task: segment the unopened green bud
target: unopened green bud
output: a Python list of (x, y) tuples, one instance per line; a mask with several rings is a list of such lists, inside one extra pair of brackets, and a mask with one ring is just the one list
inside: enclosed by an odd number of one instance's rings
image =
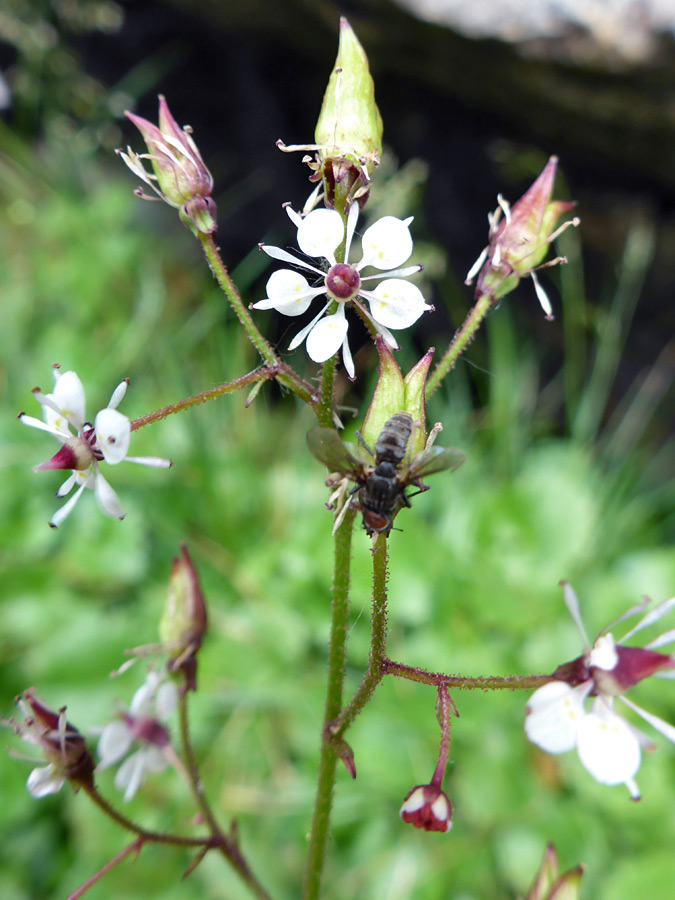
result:
[(382, 337), (378, 335), (376, 339), (376, 344), (379, 356), (379, 369), (378, 378), (374, 393), (361, 430), (362, 436), (369, 447), (374, 448), (386, 422), (395, 414), (405, 410), (405, 384), (399, 367), (391, 350)]
[(425, 392), (426, 381), (435, 348), (430, 348), (426, 353), (404, 378), (404, 410), (410, 413), (416, 426), (413, 430), (410, 442), (410, 450), (413, 455), (423, 450), (426, 442), (426, 415)]
[(159, 627), (160, 637), (163, 647), (169, 658), (169, 669), (175, 672), (180, 671), (184, 673), (188, 689), (195, 690), (196, 656), (207, 628), (207, 616), (204, 598), (200, 587), (198, 575), (184, 544), (182, 544), (179, 557), (173, 559), (167, 602)]
[(584, 869), (582, 865), (578, 865), (559, 876), (559, 868), (557, 856), (554, 846), (549, 843), (545, 850), (538, 874), (532, 887), (528, 893), (526, 900), (578, 900), (581, 879)]
[(345, 212), (347, 197), (358, 198), (362, 206), (367, 197), (372, 169), (379, 164), (382, 146), (382, 120), (375, 101), (373, 80), (370, 74), (366, 55), (347, 19), (342, 17), (340, 21), (340, 34), (337, 58), (327, 86), (315, 131), (315, 137), (318, 153), (319, 170), (324, 182), (324, 191), (327, 205)]
[(410, 440), (410, 451), (413, 455), (424, 449), (426, 440), (425, 385), (434, 350), (430, 349), (410, 371), (404, 378), (390, 348), (381, 336), (377, 336), (376, 342), (379, 358), (379, 371), (377, 384), (361, 430), (363, 438), (370, 447), (374, 447), (387, 421), (394, 415), (401, 412), (409, 412), (415, 425)]

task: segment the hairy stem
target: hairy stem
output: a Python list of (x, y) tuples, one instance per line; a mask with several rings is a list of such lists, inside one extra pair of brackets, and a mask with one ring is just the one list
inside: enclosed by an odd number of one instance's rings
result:
[(235, 830), (232, 830), (231, 835), (227, 835), (221, 831), (203, 789), (197, 761), (189, 734), (187, 691), (181, 691), (179, 701), (179, 716), (181, 745), (184, 754), (189, 787), (194, 801), (211, 832), (213, 844), (233, 867), (255, 896), (261, 900), (271, 900), (269, 894), (253, 874), (247, 862), (240, 851)]
[(459, 356), (466, 348), (473, 338), (482, 321), (493, 304), (493, 298), (487, 294), (481, 294), (468, 314), (461, 327), (456, 333), (448, 348), (427, 381), (425, 393), (427, 400), (440, 385), (443, 379), (454, 366)]
[(145, 842), (143, 838), (139, 837), (113, 857), (110, 861), (103, 866), (65, 899), (68, 900), (79, 900), (86, 892), (91, 887), (128, 856), (133, 853), (138, 853)]
[(288, 366), (282, 363), (271, 345), (263, 336), (255, 324), (248, 310), (244, 304), (221, 258), (212, 235), (200, 233), (199, 237), (205, 256), (213, 274), (229, 301), (237, 317), (244, 328), (249, 338), (260, 354), (266, 365), (277, 369), (275, 376), (278, 382), (291, 390), (307, 403), (315, 403), (314, 393), (304, 380)]
[(351, 702), (341, 713), (330, 729), (337, 739), (341, 737), (364, 707), (386, 672), (387, 604), (386, 582), (388, 577), (387, 562), (387, 537), (381, 533), (374, 538), (373, 555), (373, 602), (371, 624), (371, 646), (368, 668)]
[(94, 786), (82, 785), (83, 789), (94, 803), (110, 818), (123, 828), (135, 834), (145, 842), (149, 842), (189, 847), (195, 847), (214, 846), (213, 837), (193, 838), (180, 835), (150, 831), (139, 826), (116, 809), (100, 794)]
[(351, 541), (355, 514), (355, 510), (349, 510), (335, 535), (334, 564), (331, 609), (331, 630), (329, 650), (327, 685), (316, 797), (305, 874), (303, 900), (316, 900), (319, 896), (327, 843), (337, 760), (333, 747), (326, 738), (327, 728), (338, 715), (342, 706), (342, 701), (349, 614), (349, 596)]
[(551, 675), (538, 675), (482, 676), (472, 677), (430, 672), (423, 669), (402, 664), (386, 658), (383, 664), (383, 673), (434, 686), (444, 685), (448, 688), (462, 689), (497, 690), (515, 690), (522, 689), (531, 690), (539, 687), (553, 679)]

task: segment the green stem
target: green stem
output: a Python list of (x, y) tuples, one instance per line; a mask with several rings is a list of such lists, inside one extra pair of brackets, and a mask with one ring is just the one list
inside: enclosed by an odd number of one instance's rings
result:
[(282, 363), (271, 345), (260, 332), (243, 302), (220, 256), (212, 235), (199, 233), (199, 237), (205, 256), (213, 274), (229, 301), (237, 317), (244, 328), (249, 338), (260, 354), (267, 366), (277, 369), (275, 376), (280, 383), (291, 390), (306, 402), (313, 404), (317, 400), (310, 386), (288, 366)]
[(255, 877), (240, 850), (236, 838), (236, 831), (232, 830), (232, 836), (228, 836), (221, 831), (203, 789), (197, 761), (192, 745), (189, 732), (187, 691), (181, 691), (179, 701), (179, 723), (181, 743), (188, 777), (188, 783), (194, 802), (212, 833), (213, 844), (229, 862), (252, 892), (260, 900), (271, 900), (270, 895)]
[(386, 654), (387, 622), (387, 599), (386, 584), (388, 575), (387, 566), (387, 537), (381, 533), (375, 537), (373, 549), (373, 602), (371, 624), (371, 646), (368, 668), (350, 704), (342, 710), (340, 716), (331, 726), (330, 732), (338, 740), (350, 726), (369, 700), (373, 692), (385, 674), (387, 661)]
[(334, 428), (333, 413), (333, 394), (335, 367), (335, 355), (324, 363), (322, 372), (319, 399), (316, 409), (318, 424), (323, 427)]
[(470, 343), (482, 321), (493, 304), (493, 298), (487, 294), (481, 294), (473, 307), (470, 311), (461, 327), (456, 333), (447, 350), (435, 368), (432, 374), (427, 381), (425, 395), (427, 400), (440, 385), (443, 379), (454, 366), (459, 356)]
[(328, 725), (339, 715), (342, 705), (346, 650), (346, 642), (348, 631), (351, 539), (356, 510), (349, 510), (335, 535), (334, 564), (331, 611), (331, 630), (329, 650), (327, 686), (317, 788), (303, 891), (303, 900), (316, 900), (319, 896), (327, 842), (337, 759), (332, 746), (326, 738)]

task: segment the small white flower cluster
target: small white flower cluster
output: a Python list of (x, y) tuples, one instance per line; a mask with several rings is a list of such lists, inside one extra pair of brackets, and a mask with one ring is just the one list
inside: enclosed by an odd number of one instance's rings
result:
[[(274, 309), (286, 316), (298, 316), (305, 313), (315, 296), (327, 295), (328, 299), (319, 313), (292, 339), (289, 349), (296, 349), (305, 339), (308, 355), (316, 362), (325, 362), (341, 348), (345, 368), (350, 378), (354, 378), (355, 371), (347, 336), (348, 324), (345, 314), (346, 302), (354, 304), (393, 350), (399, 346), (389, 329), (404, 329), (414, 324), (424, 311), (431, 309), (417, 287), (402, 279), (421, 270), (419, 264), (400, 268), (410, 257), (413, 247), (409, 229), (412, 218), (401, 220), (392, 216), (385, 216), (366, 229), (362, 237), (362, 258), (353, 265), (347, 263), (359, 213), (358, 203), (354, 202), (350, 208), (345, 226), (339, 213), (334, 210), (316, 209), (303, 218), (288, 206), (287, 213), (297, 228), (297, 243), (304, 255), (326, 261), (323, 269), (310, 264), (275, 246), (262, 244), (261, 249), (273, 258), (308, 270), (321, 281), (312, 287), (303, 275), (291, 269), (280, 269), (273, 273), (267, 284), (267, 298), (251, 305), (257, 309)], [(381, 270), (381, 274), (361, 276), (361, 271), (369, 266)], [(361, 283), (378, 278), (385, 279), (371, 289), (364, 288)], [(328, 316), (324, 315), (333, 302), (337, 302), (337, 310)], [(344, 243), (342, 261), (336, 260), (336, 251)], [(360, 297), (368, 302), (368, 311), (359, 301)]]
[(176, 761), (170, 743), (168, 733), (163, 723), (177, 706), (177, 689), (172, 681), (163, 681), (157, 673), (151, 670), (147, 675), (145, 682), (134, 694), (128, 711), (121, 713), (119, 719), (105, 725), (101, 732), (98, 745), (99, 764), (97, 769), (102, 770), (116, 763), (124, 757), (135, 743), (139, 745), (137, 750), (125, 759), (115, 775), (114, 782), (117, 788), (124, 791), (124, 802), (131, 800), (149, 773), (160, 772)]
[[(675, 598), (664, 601), (644, 616), (619, 642), (615, 642), (611, 634), (603, 632), (590, 647), (581, 620), (577, 598), (570, 585), (564, 582), (565, 602), (578, 627), (587, 649), (582, 657), (562, 669), (580, 673), (571, 684), (563, 680), (554, 680), (542, 686), (531, 697), (526, 708), (525, 731), (531, 741), (548, 753), (557, 754), (576, 748), (581, 763), (599, 783), (607, 785), (625, 784), (634, 800), (641, 798), (634, 778), (641, 763), (641, 748), (653, 750), (654, 746), (646, 735), (614, 712), (613, 701), (617, 698), (668, 739), (675, 743), (675, 727), (640, 708), (621, 694), (646, 676), (675, 678), (675, 657), (657, 654), (655, 649), (675, 641), (675, 629), (668, 631), (642, 648), (622, 647), (622, 643), (639, 631), (654, 623), (675, 606)], [(612, 625), (644, 609), (644, 603), (629, 610)], [(588, 698), (592, 698), (590, 709), (585, 708)]]
[(79, 489), (52, 517), (49, 524), (55, 528), (67, 518), (86, 488), (92, 489), (104, 514), (123, 520), (125, 512), (116, 494), (99, 470), (99, 462), (103, 461), (113, 466), (124, 460), (151, 467), (162, 468), (171, 466), (171, 460), (155, 457), (131, 457), (127, 455), (130, 441), (131, 421), (116, 409), (126, 393), (128, 382), (123, 380), (114, 391), (107, 407), (97, 413), (93, 425), (85, 421), (85, 392), (79, 377), (72, 370), (62, 373), (54, 366), (55, 387), (52, 393), (42, 394), (37, 388), (32, 392), (43, 408), (44, 421), (22, 413), (18, 418), (25, 424), (47, 432), (57, 438), (63, 446), (52, 459), (33, 467), (34, 471), (60, 468), (71, 470), (71, 474), (57, 491), (57, 497), (65, 497), (76, 485)]

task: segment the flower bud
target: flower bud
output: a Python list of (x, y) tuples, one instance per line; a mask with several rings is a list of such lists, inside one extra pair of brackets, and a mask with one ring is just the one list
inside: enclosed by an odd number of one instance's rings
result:
[[(556, 229), (556, 224), (561, 215), (576, 206), (574, 202), (552, 201), (551, 196), (558, 162), (557, 157), (551, 156), (544, 169), (526, 193), (511, 207), (499, 196), (500, 204), (495, 213), (490, 215), (489, 245), (483, 252), (467, 277), (466, 283), (470, 284), (475, 274), (478, 274), (476, 296), (489, 295), (495, 302), (515, 288), (522, 276), (532, 276), (539, 300), (548, 318), (552, 318), (550, 304), (534, 273), (544, 260), (551, 242), (569, 225), (578, 225), (580, 221), (576, 217)], [(561, 258), (548, 264), (567, 261)]]
[(327, 86), (315, 131), (315, 139), (318, 150), (319, 171), (323, 179), (326, 204), (344, 211), (346, 196), (359, 197), (363, 206), (369, 190), (370, 175), (369, 168), (378, 165), (382, 147), (382, 120), (375, 101), (373, 80), (370, 74), (366, 55), (347, 19), (342, 17), (340, 21), (340, 34), (337, 58)]
[(558, 877), (559, 867), (555, 848), (549, 843), (545, 850), (540, 868), (534, 883), (527, 895), (526, 900), (578, 900), (581, 878), (584, 868), (581, 864), (577, 866)]
[(174, 558), (172, 565), (167, 603), (159, 627), (162, 644), (169, 657), (169, 669), (175, 672), (180, 671), (184, 673), (188, 690), (196, 690), (196, 656), (207, 628), (207, 616), (204, 598), (200, 587), (198, 575), (184, 544), (181, 544), (179, 558)]
[[(216, 231), (216, 206), (210, 195), (213, 189), (213, 179), (202, 159), (188, 126), (181, 129), (172, 116), (164, 97), (159, 95), (159, 127), (139, 116), (127, 111), (126, 115), (139, 130), (148, 148), (149, 153), (139, 155), (127, 147), (127, 152), (117, 151), (129, 168), (148, 185), (168, 204), (179, 209), (181, 221), (195, 233), (211, 234)], [(148, 172), (143, 162), (146, 158), (150, 161), (153, 173)]]
[(409, 452), (413, 455), (424, 449), (426, 440), (425, 385), (433, 353), (433, 348), (428, 351), (404, 378), (390, 348), (379, 334), (375, 340), (379, 356), (379, 368), (378, 379), (369, 408), (366, 414), (361, 432), (365, 441), (370, 447), (374, 447), (387, 421), (395, 414), (401, 412), (408, 412), (412, 417), (414, 425), (409, 444)]
[(400, 809), (400, 815), (404, 822), (412, 824), (416, 827), (429, 831), (448, 832), (452, 826), (452, 807), (448, 797), (441, 789), (433, 785), (417, 785), (407, 795)]

